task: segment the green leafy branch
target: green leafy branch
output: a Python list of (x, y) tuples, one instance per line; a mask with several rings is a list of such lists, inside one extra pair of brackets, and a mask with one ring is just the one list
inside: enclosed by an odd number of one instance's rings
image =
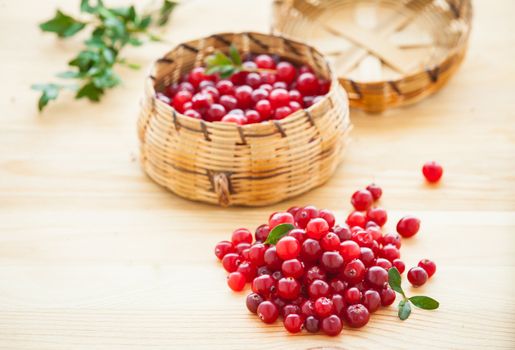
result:
[(411, 312), (411, 304), (419, 308), (427, 310), (433, 310), (439, 308), (439, 302), (432, 298), (425, 296), (417, 296), (407, 297), (401, 286), (401, 276), (398, 270), (394, 267), (391, 267), (388, 272), (389, 284), (391, 288), (402, 296), (402, 300), (399, 302), (398, 309), (398, 315), (401, 320), (406, 320), (410, 316)]
[(85, 48), (67, 63), (70, 69), (56, 75), (61, 79), (74, 80), (74, 84), (51, 83), (33, 85), (32, 89), (42, 92), (38, 102), (38, 110), (43, 110), (51, 100), (56, 100), (62, 90), (74, 90), (76, 99), (86, 98), (92, 101), (99, 101), (107, 89), (113, 88), (121, 83), (121, 79), (114, 69), (117, 64), (126, 66), (133, 69), (140, 68), (137, 64), (131, 63), (120, 57), (120, 53), (126, 45), (138, 47), (149, 41), (157, 41), (161, 39), (150, 31), (151, 27), (156, 27), (165, 25), (177, 3), (176, 1), (164, 0), (159, 8), (142, 14), (138, 14), (134, 6), (122, 7), (106, 7), (102, 1), (81, 0), (80, 12), (86, 19), (78, 19), (58, 10), (53, 18), (39, 25), (41, 31), (54, 33), (60, 38), (68, 38), (91, 26), (91, 34), (84, 42)]
[(222, 78), (226, 78), (234, 74), (242, 71), (253, 72), (267, 72), (274, 73), (277, 71), (270, 69), (254, 68), (250, 68), (244, 65), (242, 61), (241, 57), (237, 49), (234, 45), (230, 45), (228, 56), (220, 50), (205, 58), (206, 70), (206, 74), (213, 74), (218, 73)]

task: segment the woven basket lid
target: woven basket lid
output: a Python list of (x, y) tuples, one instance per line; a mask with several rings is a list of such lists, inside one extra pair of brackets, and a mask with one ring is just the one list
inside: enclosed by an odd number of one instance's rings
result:
[(272, 30), (285, 36), (303, 40), (319, 49), (333, 65), (336, 73), (349, 94), (351, 106), (374, 112), (415, 102), (440, 89), (460, 64), (466, 52), (472, 14), (471, 0), (274, 0), (274, 20)]

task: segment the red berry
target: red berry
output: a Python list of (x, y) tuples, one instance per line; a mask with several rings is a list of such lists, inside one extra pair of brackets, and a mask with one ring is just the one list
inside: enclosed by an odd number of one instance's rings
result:
[(274, 290), (276, 282), (270, 275), (263, 275), (256, 277), (252, 282), (252, 290), (253, 292), (261, 295), (262, 296), (267, 297)]
[(255, 234), (255, 239), (256, 241), (265, 242), (268, 237), (270, 230), (269, 226), (266, 224), (264, 224), (257, 227), (254, 236)]
[(348, 216), (346, 222), (350, 227), (354, 227), (355, 226), (359, 227), (364, 228), (366, 223), (366, 216), (364, 213), (357, 211), (352, 211)]
[(349, 228), (345, 223), (343, 226), (338, 225), (333, 228), (333, 232), (338, 235), (339, 238), (341, 242), (352, 239), (351, 238), (351, 232)]
[(305, 242), (306, 236), (305, 230), (301, 229), (291, 229), (293, 230), (289, 231), (287, 235), (293, 237), (299, 241), (301, 243)]
[(363, 297), (363, 305), (367, 308), (370, 313), (372, 313), (379, 309), (381, 305), (381, 299), (380, 295), (377, 291), (373, 290), (368, 290), (364, 292)]
[(346, 306), (347, 306), (343, 296), (340, 294), (333, 294), (331, 298), (331, 299), (333, 303), (334, 313), (340, 317), (344, 313)]
[(216, 87), (222, 96), (223, 95), (230, 95), (234, 94), (234, 84), (229, 80), (220, 80), (216, 85)]
[(350, 327), (357, 328), (365, 326), (369, 322), (370, 316), (368, 309), (364, 305), (360, 304), (354, 304), (356, 305), (351, 305), (347, 308), (345, 313), (345, 317)]
[(238, 254), (233, 253), (229, 253), (224, 256), (222, 260), (222, 264), (224, 268), (227, 272), (235, 272), (238, 266), (241, 262), (240, 257)]
[(221, 119), (221, 122), (237, 124), (238, 125), (244, 125), (246, 122), (246, 118), (243, 116), (235, 114), (230, 113), (226, 115)]
[(244, 261), (238, 266), (237, 271), (241, 273), (245, 278), (247, 282), (252, 282), (252, 280), (256, 277), (257, 273), (257, 269), (256, 269), (255, 265), (254, 265), (248, 261)]
[(272, 215), (269, 220), (269, 225), (270, 229), (274, 229), (277, 225), (282, 224), (288, 223), (289, 224), (294, 224), (294, 218), (290, 213), (286, 212), (277, 212)]
[(400, 253), (398, 249), (393, 245), (392, 244), (391, 244), (384, 245), (379, 254), (379, 256), (388, 260), (392, 262), (396, 259), (400, 258)]
[(257, 313), (260, 319), (265, 323), (272, 323), (276, 321), (279, 315), (279, 311), (276, 305), (273, 303), (269, 301), (264, 301), (259, 304), (259, 305), (257, 309)]
[(282, 264), (281, 270), (284, 276), (287, 277), (300, 278), (304, 273), (304, 267), (302, 263), (297, 259), (291, 259), (289, 260), (285, 260)]
[(304, 327), (308, 332), (313, 333), (317, 333), (319, 330), (320, 324), (319, 326), (319, 321), (315, 316), (311, 315), (307, 317), (304, 324)]
[(317, 279), (318, 280), (315, 280), (309, 285), (308, 290), (309, 297), (315, 300), (321, 297), (328, 297), (329, 295), (330, 289), (329, 285), (325, 281)]
[(361, 247), (367, 247), (371, 248), (373, 245), (374, 241), (373, 237), (371, 233), (360, 229), (360, 230), (355, 233), (352, 238), (352, 240), (356, 242)]
[(424, 164), (422, 171), (424, 176), (428, 182), (435, 183), (439, 181), (443, 173), (443, 169), (441, 165), (433, 161)]
[(368, 283), (374, 287), (379, 288), (383, 288), (388, 281), (388, 274), (386, 270), (381, 267), (375, 266), (371, 266), (366, 273), (365, 279), (367, 283)]
[(264, 301), (262, 297), (259, 294), (255, 293), (251, 293), (247, 296), (246, 301), (246, 305), (249, 311), (253, 313), (256, 313), (259, 305), (261, 303)]
[(344, 264), (344, 260), (340, 254), (341, 253), (333, 251), (323, 252), (321, 259), (320, 257), (320, 263), (323, 268), (327, 271), (333, 273), (337, 273), (343, 265)]
[(276, 248), (275, 246), (271, 246), (265, 251), (264, 256), (264, 261), (267, 267), (272, 270), (276, 270), (280, 268), (282, 263), (282, 262), (277, 253)]
[(301, 312), (301, 308), (297, 305), (292, 304), (288, 304), (284, 306), (281, 311), (282, 316), (285, 317), (289, 315), (290, 314), (300, 314)]
[(402, 260), (398, 259), (394, 259), (392, 262), (393, 267), (395, 267), (399, 272), (401, 275), (405, 270), (405, 264)]
[(329, 80), (319, 79), (319, 95), (324, 95), (328, 93), (330, 89), (331, 83)]
[(375, 262), (375, 265), (384, 269), (387, 271), (394, 265), (388, 260), (383, 258), (377, 258)]
[(428, 278), (428, 274), (426, 270), (421, 267), (413, 267), (408, 271), (407, 276), (409, 281), (414, 287), (418, 287), (422, 285), (426, 282)]
[(303, 102), (302, 97), (302, 96), (298, 90), (297, 90), (294, 89), (289, 91), (290, 101), (298, 102), (298, 103), (302, 105)]
[(186, 109), (183, 114), (186, 116), (196, 119), (202, 119), (202, 115), (198, 112), (192, 109)]
[(332, 300), (327, 298), (328, 297), (321, 297), (315, 300), (314, 307), (316, 315), (321, 318), (326, 317), (332, 314), (333, 312), (333, 304)]
[(284, 107), (279, 107), (275, 110), (274, 119), (276, 120), (280, 120), (285, 118), (291, 114), (292, 114), (292, 109), (288, 106), (282, 106)]
[(366, 270), (365, 266), (362, 261), (358, 259), (355, 259), (347, 263), (343, 271), (343, 278), (348, 282), (352, 284), (356, 284), (362, 282), (364, 278)]
[(387, 306), (391, 305), (395, 301), (396, 295), (394, 290), (389, 287), (387, 287), (380, 290), (381, 304), (383, 306)]
[(181, 82), (178, 86), (177, 92), (178, 91), (188, 91), (193, 94), (195, 90), (195, 89), (191, 83), (187, 82)]
[(286, 330), (291, 333), (299, 333), (301, 330), (304, 322), (302, 318), (297, 314), (290, 314), (285, 317), (285, 318), (283, 323)]
[(284, 89), (275, 89), (273, 90), (272, 90), (269, 96), (269, 100), (273, 108), (276, 108), (289, 105), (290, 99), (288, 91)]
[(224, 106), (220, 104), (216, 103), (215, 103), (210, 106), (209, 107), (207, 111), (207, 121), (211, 121), (212, 122), (217, 121), (221, 121), (226, 114), (226, 110)]
[(319, 87), (318, 79), (311, 73), (302, 73), (297, 79), (297, 88), (303, 95), (308, 96), (316, 95), (318, 93)]
[(328, 224), (324, 219), (320, 218), (315, 218), (310, 220), (306, 227), (306, 234), (309, 238), (313, 238), (314, 239), (319, 240), (329, 232), (329, 226)]
[(330, 336), (335, 336), (341, 333), (341, 331), (343, 327), (343, 325), (340, 318), (336, 315), (330, 315), (322, 320), (321, 325), (321, 330), (326, 334)]
[(288, 85), (284, 82), (278, 81), (273, 84), (273, 89), (287, 89), (288, 87)]
[(292, 237), (288, 236), (284, 236), (276, 243), (277, 255), (283, 260), (287, 260), (296, 258), (300, 254), (301, 248), (299, 241)]
[(360, 257), (361, 253), (360, 247), (356, 242), (349, 240), (348, 240), (341, 243), (339, 251), (344, 260), (344, 261), (348, 262), (354, 259), (356, 259)]
[(234, 252), (234, 247), (232, 243), (228, 241), (220, 241), (215, 247), (215, 253), (216, 257), (220, 260), (224, 259), (223, 258), (226, 254)]
[(244, 85), (237, 87), (235, 91), (235, 96), (238, 102), (238, 107), (244, 109), (249, 108), (253, 104), (252, 97), (252, 91), (253, 91), (251, 87), (247, 85)]
[(227, 280), (228, 285), (232, 290), (236, 291), (240, 291), (244, 288), (246, 283), (246, 279), (245, 277), (242, 273), (238, 272), (232, 272), (228, 275)]
[(196, 93), (192, 98), (191, 101), (193, 104), (193, 108), (197, 110), (205, 109), (209, 108), (209, 107), (214, 101), (213, 97), (208, 93), (202, 92), (198, 92), (200, 93)]
[(387, 211), (382, 208), (372, 208), (367, 211), (367, 220), (375, 222), (378, 226), (382, 226), (386, 223), (387, 219)]
[(375, 255), (371, 248), (365, 247), (361, 247), (360, 250), (361, 256), (360, 254), (360, 259), (366, 267), (369, 267), (373, 265), (375, 260)]
[(340, 240), (338, 236), (334, 233), (333, 232), (329, 232), (319, 240), (322, 247), (325, 251), (338, 251), (340, 246)]
[(344, 292), (344, 298), (347, 304), (357, 304), (361, 301), (362, 295), (361, 291), (359, 289), (355, 287), (351, 287)]
[(401, 236), (406, 237), (411, 237), (416, 234), (419, 230), (420, 226), (420, 221), (418, 218), (411, 216), (407, 216), (403, 218), (397, 223), (397, 231)]
[(194, 86), (196, 87), (199, 86), (200, 82), (205, 79), (206, 79), (206, 75), (204, 74), (204, 70), (206, 70), (202, 67), (195, 67), (190, 73), (188, 77), (188, 81)]
[(295, 216), (295, 220), (300, 228), (304, 229), (310, 220), (314, 218), (318, 218), (319, 212), (317, 208), (313, 206), (307, 206), (303, 208), (302, 208), (297, 212)]
[(288, 300), (293, 300), (297, 298), (300, 294), (300, 285), (298, 281), (293, 278), (289, 277), (285, 277), (277, 281), (277, 294), (280, 298)]
[(258, 73), (252, 72), (248, 74), (246, 78), (246, 84), (253, 88), (254, 89), (260, 86), (261, 84), (261, 77)]
[(258, 102), (258, 101), (267, 99), (269, 97), (269, 93), (267, 90), (260, 88), (258, 88), (252, 92), (252, 99), (254, 102)]
[(267, 100), (261, 100), (256, 103), (256, 104), (254, 108), (260, 115), (263, 120), (266, 120), (270, 118), (273, 110), (271, 105), (269, 101)]
[(222, 95), (219, 100), (219, 102), (225, 109), (229, 111), (235, 109), (237, 106), (237, 101), (235, 97), (230, 95)]
[(252, 243), (252, 234), (248, 229), (244, 228), (240, 228), (233, 231), (231, 239), (233, 245), (237, 245), (240, 243)]
[(316, 280), (325, 280), (326, 278), (326, 273), (322, 268), (317, 265), (314, 265), (307, 270), (305, 276), (305, 284), (309, 286), (311, 284)]
[(261, 54), (262, 55), (258, 55), (254, 60), (255, 65), (256, 64), (258, 68), (267, 69), (274, 69), (275, 67), (275, 63), (273, 59), (269, 55)]
[(325, 209), (323, 209), (319, 211), (319, 217), (325, 220), (329, 226), (329, 228), (333, 228), (335, 224), (335, 217), (333, 212), (329, 210)]
[(309, 300), (305, 300), (301, 305), (301, 312), (303, 316), (311, 316), (315, 315), (314, 302), (315, 301)]
[(260, 243), (255, 243), (257, 244), (252, 245), (249, 250), (249, 260), (256, 266), (260, 266), (264, 265), (264, 254), (267, 249), (264, 244)]
[(261, 77), (261, 86), (266, 84), (271, 86), (273, 84), (277, 81), (277, 77), (276, 74), (271, 73), (267, 72), (262, 72), (260, 73)]
[(173, 97), (172, 104), (173, 102), (173, 107), (179, 111), (183, 111), (183, 105), (187, 102), (191, 101), (192, 97), (192, 94), (188, 91), (180, 91)]
[(277, 78), (278, 80), (286, 82), (287, 84), (291, 84), (295, 78), (296, 74), (296, 70), (294, 66), (291, 63), (282, 61), (277, 64), (276, 71)]
[(317, 260), (322, 254), (322, 249), (320, 245), (319, 241), (309, 238), (302, 243), (301, 254), (301, 259), (307, 262), (313, 262)]
[(241, 255), (243, 252), (244, 251), (250, 248), (251, 245), (249, 243), (244, 242), (237, 244), (235, 247), (235, 251), (236, 253)]
[[(213, 86), (208, 86), (201, 89), (201, 92), (209, 94), (212, 98), (214, 102), (217, 102), (219, 100), (220, 96), (220, 94), (218, 90)], [(203, 83), (206, 82), (208, 82), (209, 81), (204, 81)], [(211, 81), (210, 83), (212, 83)], [(202, 82), (201, 84), (202, 86)]]
[(379, 200), (382, 195), (382, 188), (373, 183), (366, 187), (366, 188), (371, 194), (374, 200), (375, 201)]
[(370, 208), (371, 204), (372, 204), (373, 200), (372, 194), (367, 190), (358, 190), (352, 195), (351, 202), (355, 209), (359, 211), (364, 211)]
[(401, 238), (398, 234), (392, 233), (387, 233), (381, 238), (381, 242), (380, 243), (384, 245), (391, 244), (395, 245), (399, 250), (401, 246)]
[(422, 259), (418, 264), (419, 267), (423, 268), (426, 272), (428, 276), (428, 278), (432, 277), (436, 271), (436, 264), (432, 261), (428, 259)]

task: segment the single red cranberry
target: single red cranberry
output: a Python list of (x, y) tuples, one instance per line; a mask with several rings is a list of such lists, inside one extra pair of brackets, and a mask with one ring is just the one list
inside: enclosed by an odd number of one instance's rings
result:
[(272, 114), (273, 110), (271, 105), (269, 101), (267, 100), (261, 100), (256, 103), (256, 104), (254, 108), (260, 115), (263, 120), (266, 120), (270, 118)]
[[(250, 248), (246, 248), (241, 251), (240, 256), (241, 256), (243, 260), (248, 260), (249, 258), (249, 254)], [(242, 245), (241, 243), (240, 245)]]
[(178, 90), (176, 91), (189, 91), (192, 95), (195, 91), (195, 89), (191, 83), (187, 82), (181, 82), (178, 86)]
[(207, 109), (214, 101), (213, 97), (208, 93), (202, 92), (198, 92), (200, 93), (196, 93), (192, 98), (191, 101), (193, 104), (193, 108), (197, 110)]
[(333, 232), (339, 236), (340, 242), (341, 242), (352, 239), (351, 238), (351, 232), (349, 227), (345, 224), (341, 225), (337, 225), (333, 228)]
[[(382, 232), (379, 226), (369, 226), (366, 228), (366, 232), (371, 234), (374, 241), (380, 241), (382, 237)], [(368, 221), (367, 224), (368, 226)]]
[(249, 258), (250, 262), (257, 266), (261, 266), (264, 265), (264, 254), (267, 249), (264, 244), (260, 243), (256, 243), (250, 247), (249, 254)]
[(259, 294), (255, 293), (251, 293), (247, 296), (246, 301), (246, 305), (249, 311), (256, 314), (259, 304), (263, 302), (264, 300)]
[(369, 289), (371, 290), (366, 290), (363, 294), (363, 305), (367, 308), (370, 313), (372, 313), (378, 310), (381, 305), (381, 298), (379, 293), (375, 290)]
[(396, 259), (400, 258), (400, 254), (399, 250), (395, 246), (391, 244), (386, 244), (380, 251), (379, 256), (388, 260), (392, 262)]
[(362, 261), (358, 259), (355, 259), (347, 263), (343, 271), (343, 277), (348, 283), (355, 284), (362, 282), (364, 280), (365, 272), (366, 268)]
[(310, 284), (308, 288), (308, 293), (310, 297), (311, 298), (315, 300), (321, 297), (327, 297), (329, 296), (330, 288), (327, 282), (317, 279)]
[(269, 298), (269, 302), (270, 301), (277, 306), (278, 310), (282, 310), (287, 304), (283, 299), (277, 296), (273, 296)]
[(394, 290), (389, 287), (387, 287), (380, 290), (381, 304), (383, 306), (387, 306), (391, 305), (395, 301), (396, 295)]
[(292, 113), (293, 113), (301, 109), (302, 109), (302, 105), (299, 103), (294, 101), (290, 101), (288, 106), (290, 109)]
[(174, 108), (178, 110), (178, 111), (182, 111), (183, 109), (183, 105), (187, 102), (188, 102), (192, 100), (192, 94), (188, 91), (178, 91), (173, 98), (172, 103)]
[(282, 224), (288, 223), (289, 224), (294, 224), (295, 221), (293, 216), (289, 213), (287, 212), (277, 212), (272, 215), (269, 220), (269, 225), (270, 229), (274, 229), (277, 225)]
[(331, 229), (334, 227), (335, 223), (335, 217), (333, 212), (329, 210), (325, 209), (323, 209), (319, 211), (319, 217), (325, 220), (329, 226), (330, 230)]
[(301, 245), (298, 240), (292, 237), (288, 236), (284, 236), (276, 243), (277, 255), (283, 260), (287, 260), (296, 258), (300, 253), (301, 249)]
[(370, 316), (368, 309), (364, 305), (360, 304), (354, 304), (356, 305), (351, 305), (347, 307), (345, 314), (345, 318), (347, 321), (350, 327), (357, 328), (363, 327), (369, 322)]
[(248, 261), (244, 261), (237, 267), (237, 272), (240, 272), (245, 278), (247, 282), (252, 282), (254, 278), (255, 278), (257, 274), (257, 270), (255, 265), (254, 265)]
[(237, 124), (238, 125), (244, 125), (247, 121), (245, 117), (244, 116), (233, 113), (231, 113), (232, 111), (230, 113), (224, 116), (221, 120), (221, 122)]
[(329, 232), (319, 240), (322, 248), (326, 251), (338, 251), (341, 243), (339, 237), (335, 233), (331, 232)]
[(334, 278), (330, 281), (329, 286), (330, 284), (330, 290), (334, 293), (343, 293), (344, 291), (347, 287), (347, 283), (339, 278)]
[(382, 188), (373, 183), (366, 187), (367, 190), (371, 193), (374, 200), (375, 201), (379, 200), (382, 195)]
[(272, 246), (268, 247), (264, 254), (263, 258), (265, 263), (268, 268), (272, 270), (276, 270), (280, 268), (282, 263), (282, 262), (277, 253), (276, 248), (275, 246)]
[(297, 314), (292, 313), (286, 316), (283, 322), (285, 328), (288, 332), (293, 333), (299, 333), (301, 330), (303, 326), (304, 320)]
[(388, 274), (386, 270), (381, 267), (377, 266), (371, 266), (366, 273), (365, 279), (367, 283), (368, 283), (374, 287), (379, 288), (383, 288), (384, 286), (388, 281)]
[(428, 182), (435, 183), (439, 181), (442, 176), (443, 172), (443, 169), (441, 165), (433, 161), (424, 164), (422, 171), (424, 176)]
[(344, 260), (344, 261), (348, 262), (354, 259), (356, 259), (360, 257), (361, 253), (360, 246), (355, 242), (351, 240), (346, 240), (348, 241), (341, 242), (340, 246), (339, 251)]
[(291, 304), (287, 304), (280, 310), (282, 311), (281, 313), (284, 318), (290, 314), (300, 314), (301, 312), (301, 308), (297, 305)]
[(295, 216), (295, 220), (300, 228), (305, 229), (309, 221), (314, 218), (318, 218), (319, 212), (317, 208), (313, 206), (307, 206), (302, 208), (297, 212)]
[(260, 89), (264, 89), (265, 90), (269, 93), (273, 90), (273, 86), (272, 85), (268, 83), (265, 83), (260, 86)]
[(276, 74), (271, 73), (267, 72), (262, 72), (260, 73), (261, 77), (261, 86), (266, 84), (271, 86), (273, 84), (277, 81), (277, 77)]
[(393, 267), (395, 267), (399, 272), (401, 275), (405, 270), (405, 264), (402, 260), (398, 259), (394, 259), (392, 262)]
[(244, 109), (249, 108), (253, 104), (252, 97), (252, 91), (253, 91), (251, 87), (247, 85), (243, 85), (237, 87), (234, 95), (236, 98), (238, 102), (238, 107)]
[(301, 314), (306, 317), (315, 315), (314, 302), (315, 301), (309, 300), (305, 300), (301, 305)]
[(265, 297), (269, 296), (271, 292), (275, 290), (276, 281), (269, 275), (263, 275), (255, 278), (252, 282), (252, 291), (261, 295)]
[(235, 109), (237, 106), (237, 101), (235, 97), (230, 95), (222, 95), (219, 100), (219, 102), (225, 109), (229, 111)]
[(313, 96), (304, 96), (303, 99), (303, 104), (305, 108), (307, 108), (313, 105), (315, 97)]
[[(220, 94), (218, 90), (213, 86), (208, 86), (201, 89), (201, 92), (209, 94), (212, 98), (214, 102), (218, 102), (220, 97)], [(203, 83), (206, 82), (208, 82), (209, 81), (204, 81)], [(211, 82), (210, 82), (211, 84), (213, 83)], [(202, 86), (202, 82), (201, 84)]]
[(375, 265), (384, 269), (387, 271), (394, 265), (388, 260), (384, 258), (377, 258), (375, 262)]
[(246, 242), (241, 242), (243, 243), (238, 243), (235, 247), (235, 251), (236, 253), (241, 255), (243, 251), (250, 248), (251, 246), (251, 244)]
[(317, 333), (319, 330), (320, 325), (319, 324), (319, 320), (315, 317), (312, 315), (311, 315), (307, 317), (304, 324), (304, 327), (308, 332), (313, 333)]
[(188, 117), (189, 117), (200, 120), (201, 118), (202, 120), (202, 116), (199, 112), (192, 109), (186, 109), (183, 114)]
[(246, 124), (250, 124), (262, 122), (260, 114), (257, 111), (250, 109), (246, 111), (245, 112)]
[(282, 270), (283, 275), (287, 277), (300, 278), (304, 273), (304, 267), (302, 263), (297, 259), (292, 259), (288, 260), (285, 260), (282, 264), (281, 270)]
[(254, 236), (256, 241), (265, 242), (268, 237), (270, 230), (269, 226), (267, 224), (263, 224), (256, 228)]
[(343, 265), (344, 264), (344, 260), (340, 254), (339, 252), (331, 251), (327, 251), (322, 254), (322, 255), (320, 259), (320, 263), (323, 268), (327, 271), (333, 273), (337, 273)]
[(319, 241), (309, 238), (302, 243), (301, 253), (301, 257), (304, 261), (308, 262), (312, 262), (317, 261), (322, 254), (322, 249), (320, 245)]
[(227, 283), (230, 288), (234, 291), (240, 291), (244, 288), (246, 283), (246, 279), (244, 275), (242, 273), (238, 272), (232, 272), (228, 275), (227, 279)]
[(375, 255), (371, 248), (365, 247), (361, 247), (360, 250), (361, 256), (360, 254), (360, 259), (366, 267), (369, 267), (373, 265), (375, 261)]
[(333, 312), (333, 305), (332, 300), (327, 298), (328, 297), (321, 297), (315, 300), (314, 307), (316, 315), (321, 318), (326, 317), (332, 314)]
[(383, 245), (391, 244), (395, 245), (399, 250), (401, 246), (401, 238), (398, 234), (394, 233), (387, 233), (381, 238), (381, 242), (379, 242)]
[(294, 300), (299, 296), (300, 292), (300, 283), (293, 278), (289, 277), (282, 277), (277, 283), (277, 295), (282, 298), (288, 300)]
[(352, 240), (356, 242), (361, 247), (367, 247), (372, 248), (374, 241), (373, 237), (371, 233), (363, 230), (359, 230), (353, 235)]
[(325, 280), (327, 276), (325, 270), (324, 270), (319, 266), (315, 265), (309, 268), (308, 268), (305, 274), (305, 282), (308, 286), (314, 282), (316, 280)]
[(233, 245), (237, 245), (240, 243), (248, 243), (248, 244), (252, 243), (252, 234), (248, 229), (244, 228), (240, 228), (233, 231), (231, 239)]
[(195, 87), (199, 86), (200, 82), (205, 79), (206, 79), (206, 76), (204, 72), (206, 70), (202, 67), (195, 67), (190, 73), (188, 77), (188, 81)]
[(344, 298), (347, 304), (358, 304), (361, 300), (362, 296), (362, 292), (357, 288), (355, 287), (351, 287), (344, 292)]
[(217, 121), (221, 121), (224, 116), (226, 115), (226, 110), (224, 106), (220, 104), (216, 103), (215, 103), (210, 106), (209, 107), (207, 111), (207, 120), (212, 122)]
[(279, 107), (275, 110), (274, 117), (275, 120), (280, 120), (285, 118), (291, 114), (292, 114), (292, 109), (288, 106), (281, 106), (283, 107)]
[(340, 294), (336, 293), (332, 295), (331, 299), (333, 303), (333, 306), (335, 314), (341, 317), (343, 314), (347, 305), (346, 304), (344, 297)]
[(351, 202), (355, 209), (359, 211), (364, 211), (370, 208), (371, 204), (372, 204), (373, 200), (372, 194), (367, 190), (358, 190), (352, 195)]
[(269, 100), (273, 108), (276, 108), (284, 106), (288, 106), (290, 99), (288, 91), (285, 89), (275, 89), (273, 90), (272, 90), (269, 96)]
[(365, 226), (366, 230), (367, 229), (372, 227), (379, 228), (379, 224), (378, 226), (375, 222), (368, 220)]
[(322, 320), (321, 325), (321, 330), (326, 334), (330, 336), (335, 336), (341, 333), (341, 331), (343, 327), (343, 325), (340, 318), (336, 315), (330, 315)]
[(284, 82), (278, 81), (273, 84), (273, 89), (288, 89), (288, 85)]
[(232, 253), (228, 253), (223, 257), (222, 262), (222, 264), (224, 268), (227, 272), (232, 272), (236, 271), (238, 266), (241, 262), (240, 256), (238, 254)]
[(303, 103), (302, 96), (298, 90), (293, 89), (289, 91), (290, 101), (298, 102), (301, 106)]
[(261, 84), (261, 78), (260, 74), (253, 72), (252, 72), (248, 74), (246, 78), (246, 84), (253, 88), (254, 89), (258, 88)]
[(372, 208), (367, 211), (367, 220), (375, 222), (377, 225), (382, 227), (386, 222), (387, 220), (387, 211), (382, 208)]
[(199, 83), (199, 90), (202, 90), (209, 87), (211, 88), (215, 88), (216, 90), (218, 94), (218, 89), (216, 89), (215, 87), (215, 83), (213, 81), (209, 80), (204, 80)]
[(288, 84), (292, 83), (296, 76), (296, 70), (294, 66), (291, 63), (282, 61), (277, 64), (276, 71), (277, 78), (278, 80), (286, 82)]
[(269, 97), (269, 93), (267, 90), (260, 88), (258, 88), (252, 92), (252, 99), (254, 102), (258, 102), (258, 101), (267, 99)]
[(287, 211), (288, 212), (294, 216), (295, 218), (296, 213), (302, 208), (295, 206), (288, 208)]
[(346, 223), (351, 227), (358, 226), (356, 227), (364, 228), (367, 220), (366, 218), (366, 214), (358, 211), (354, 211), (349, 214), (347, 218)]
[(305, 230), (301, 229), (291, 229), (293, 230), (289, 231), (287, 235), (293, 237), (299, 241), (302, 244), (307, 237), (306, 236)]
[(420, 221), (418, 218), (411, 216), (406, 216), (401, 219), (397, 224), (397, 232), (402, 236), (408, 238), (406, 237), (411, 237), (416, 234), (419, 230), (420, 226)]
[(275, 67), (275, 63), (273, 59), (269, 55), (261, 54), (262, 55), (258, 55), (254, 60), (255, 65), (256, 64), (258, 68), (265, 69), (274, 69)]
[(308, 237), (314, 239), (319, 240), (329, 232), (329, 227), (328, 222), (321, 218), (314, 218), (309, 221), (306, 227), (306, 233)]
[(412, 267), (408, 272), (407, 275), (409, 281), (414, 287), (418, 287), (421, 286), (427, 282), (428, 276), (427, 272), (421, 267)]
[(436, 264), (432, 261), (428, 259), (423, 259), (418, 263), (418, 267), (419, 267), (423, 268), (426, 272), (428, 276), (428, 278), (432, 277), (436, 271)]
[(216, 257), (220, 260), (224, 259), (223, 258), (226, 254), (234, 252), (234, 247), (232, 243), (228, 241), (220, 241), (215, 247), (215, 253)]
[(257, 309), (257, 313), (260, 319), (265, 323), (272, 323), (276, 321), (279, 315), (279, 311), (276, 305), (273, 303), (269, 301), (264, 301), (259, 304), (259, 305)]
[(225, 80), (220, 80), (220, 81), (216, 83), (216, 87), (222, 96), (223, 95), (231, 95), (235, 93), (234, 84), (229, 80), (227, 80), (223, 79)]
[(330, 80), (320, 79), (319, 80), (319, 95), (324, 95), (328, 93), (330, 89), (331, 84)]
[(319, 84), (318, 80), (313, 73), (302, 73), (297, 79), (297, 88), (303, 95), (308, 96), (316, 95), (318, 92), (319, 88)]

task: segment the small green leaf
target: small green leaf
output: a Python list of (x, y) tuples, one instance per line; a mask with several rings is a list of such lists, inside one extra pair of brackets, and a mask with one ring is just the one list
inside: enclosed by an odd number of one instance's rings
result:
[(58, 36), (63, 38), (72, 36), (84, 28), (86, 24), (70, 16), (65, 14), (59, 10), (57, 10), (55, 16), (51, 19), (39, 25), (40, 29), (43, 31), (56, 33)]
[(52, 83), (48, 84), (35, 84), (31, 86), (32, 89), (37, 91), (41, 91), (42, 93), (38, 101), (38, 108), (41, 112), (44, 108), (49, 102), (49, 101), (57, 99), (61, 86), (57, 84), (53, 84)]
[(64, 79), (73, 79), (81, 77), (81, 75), (79, 72), (73, 71), (66, 71), (56, 74), (57, 77)]
[(158, 26), (162, 26), (168, 23), (171, 14), (175, 8), (178, 4), (179, 3), (175, 1), (165, 0), (159, 11), (159, 15), (157, 20), (156, 22)]
[(438, 308), (439, 306), (439, 302), (432, 298), (425, 296), (414, 296), (409, 298), (409, 299), (416, 307), (427, 310), (433, 310)]
[(411, 312), (411, 308), (410, 303), (407, 299), (404, 299), (400, 301), (398, 307), (398, 317), (402, 320), (404, 321), (405, 320), (410, 316)]
[(93, 7), (90, 3), (90, 0), (81, 0), (80, 7), (80, 11), (83, 12), (92, 14), (97, 12), (98, 8), (102, 7), (104, 6), (102, 1), (100, 0), (98, 0), (96, 5), (94, 6)]
[(295, 228), (293, 224), (283, 223), (285, 224), (280, 224), (275, 227), (270, 232), (267, 239), (264, 243), (265, 244), (270, 244), (274, 245), (285, 235), (290, 231)]
[(87, 98), (92, 101), (98, 102), (99, 101), (101, 96), (104, 92), (103, 89), (99, 88), (96, 86), (91, 82), (89, 82), (81, 87), (77, 92), (76, 97), (77, 99), (82, 98)]
[(391, 288), (405, 297), (404, 291), (403, 290), (401, 286), (401, 276), (398, 270), (394, 267), (393, 267), (389, 269), (388, 274), (388, 281)]
[(206, 56), (205, 62), (208, 68), (210, 68), (216, 66), (222, 66), (229, 65), (229, 66), (233, 65), (233, 63), (230, 58), (223, 53), (221, 52), (216, 52), (216, 53), (207, 57)]
[(242, 63), (241, 57), (238, 50), (237, 49), (234, 45), (231, 45), (229, 50), (229, 54), (233, 63), (237, 66), (240, 66)]

